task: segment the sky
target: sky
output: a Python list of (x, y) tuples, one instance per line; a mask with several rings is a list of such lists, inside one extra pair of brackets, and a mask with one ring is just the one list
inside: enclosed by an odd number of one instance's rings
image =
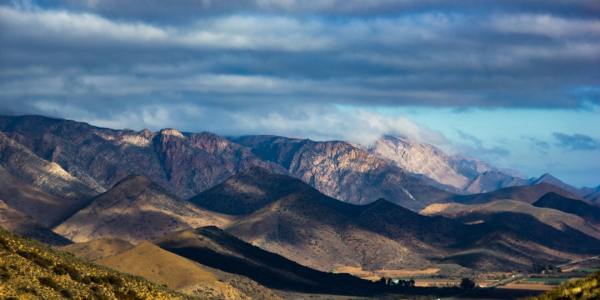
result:
[(185, 131), (209, 131), (224, 135), (273, 134), (322, 140), (344, 140), (367, 145), (383, 134), (402, 135), (433, 144), (451, 153), (476, 157), (503, 168), (511, 168), (530, 178), (548, 172), (575, 186), (597, 186), (600, 182), (600, 2), (596, 0), (464, 1), (408, 0), (329, 0), (311, 1), (289, 0), (184, 0), (175, 2), (158, 0), (77, 0), (0, 1), (0, 114), (38, 114), (84, 121), (99, 126), (136, 129), (173, 127)]

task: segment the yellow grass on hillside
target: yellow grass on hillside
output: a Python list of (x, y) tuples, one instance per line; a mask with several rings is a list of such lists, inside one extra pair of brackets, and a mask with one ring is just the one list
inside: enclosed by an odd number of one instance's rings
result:
[(81, 258), (92, 261), (111, 256), (121, 253), (135, 246), (134, 245), (124, 240), (107, 238), (103, 238), (81, 243), (76, 243), (62, 247), (61, 250), (69, 252)]
[(192, 295), (210, 299), (251, 299), (252, 297), (236, 287), (232, 286), (231, 282), (223, 279), (222, 272), (206, 267), (187, 259), (167, 251), (149, 242), (142, 242), (136, 246), (122, 253), (101, 259), (96, 261), (96, 263), (121, 271), (140, 276), (157, 283), (164, 284), (170, 288), (178, 290)]
[(189, 297), (148, 281), (141, 278), (128, 275), (83, 261), (74, 257), (68, 253), (54, 250), (42, 244), (21, 238), (0, 229), (0, 299), (12, 298), (23, 299), (63, 299), (67, 298), (80, 299), (183, 299)]

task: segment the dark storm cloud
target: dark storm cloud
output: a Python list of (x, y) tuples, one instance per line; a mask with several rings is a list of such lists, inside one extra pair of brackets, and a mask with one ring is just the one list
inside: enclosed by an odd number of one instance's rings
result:
[(564, 133), (556, 132), (552, 134), (558, 141), (557, 146), (567, 149), (572, 150), (596, 150), (600, 149), (600, 141), (590, 136), (582, 134), (574, 134), (570, 135)]
[(245, 113), (249, 116), (278, 116), (292, 119), (304, 116), (303, 107), (319, 108), (328, 114), (344, 106), (368, 108), (411, 105), (454, 108), (490, 107), (579, 108), (600, 103), (600, 21), (597, 1), (504, 1), (492, 4), (488, 1), (284, 1), (268, 0), (246, 1), (182, 1), (173, 6), (157, 0), (135, 1), (90, 0), (86, 1), (15, 1), (0, 7), (0, 110), (25, 113), (54, 113), (60, 116), (85, 116), (104, 120), (125, 118), (147, 106), (146, 120), (172, 114), (178, 110), (213, 112), (216, 116), (228, 112)]
[(475, 12), (492, 9), (497, 10), (541, 12), (547, 12), (593, 16), (600, 12), (600, 6), (597, 1), (590, 0), (578, 1), (561, 0), (555, 1), (533, 0), (524, 1), (520, 0), (509, 0), (494, 2), (479, 0), (448, 1), (442, 0), (379, 0), (375, 1), (353, 0), (324, 0), (316, 1), (294, 0), (189, 0), (177, 1), (178, 5), (165, 5), (165, 1), (157, 0), (136, 0), (130, 1), (108, 0), (46, 0), (38, 2), (46, 6), (67, 8), (86, 11), (92, 11), (106, 16), (132, 18), (145, 18), (153, 20), (166, 20), (195, 18), (199, 15), (208, 15), (234, 13), (261, 13), (316, 14), (338, 16), (357, 16), (394, 15), (402, 13), (412, 13), (430, 10)]

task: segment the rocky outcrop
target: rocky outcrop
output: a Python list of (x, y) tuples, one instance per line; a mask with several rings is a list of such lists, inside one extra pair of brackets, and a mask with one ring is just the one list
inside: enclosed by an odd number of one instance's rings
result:
[(458, 171), (452, 164), (452, 159), (441, 150), (431, 145), (414, 141), (407, 138), (386, 135), (377, 140), (368, 150), (373, 154), (378, 155), (391, 161), (401, 168), (410, 172), (424, 175), (440, 183), (462, 190), (470, 183), (471, 179)]
[(37, 116), (24, 116), (20, 117), (0, 117), (0, 130), (13, 139), (20, 142), (37, 155), (59, 165), (83, 183), (97, 190), (106, 190), (130, 174), (140, 174), (161, 185), (179, 197), (187, 198), (221, 182), (236, 173), (252, 166), (259, 166), (275, 172), (285, 172), (281, 167), (258, 159), (247, 149), (219, 136), (208, 133), (189, 134), (180, 132), (174, 129), (164, 129), (158, 132), (123, 130), (115, 130), (96, 127), (83, 123)]
[(406, 171), (384, 159), (346, 142), (336, 141), (321, 142), (272, 136), (245, 136), (233, 140), (250, 148), (255, 155), (265, 160), (273, 162), (286, 169), (289, 174), (302, 180), (327, 195), (350, 203), (359, 204), (369, 203), (379, 198), (385, 198), (400, 205), (417, 210), (421, 209), (431, 203), (447, 197), (449, 193), (435, 187), (431, 181)]
[(369, 152), (389, 160), (406, 171), (422, 175), (440, 184), (439, 187), (455, 193), (480, 193), (492, 191), (501, 188), (512, 186), (527, 185), (528, 181), (493, 167), (486, 163), (479, 160), (459, 155), (448, 155), (438, 148), (432, 145), (407, 138), (385, 135), (368, 148)]

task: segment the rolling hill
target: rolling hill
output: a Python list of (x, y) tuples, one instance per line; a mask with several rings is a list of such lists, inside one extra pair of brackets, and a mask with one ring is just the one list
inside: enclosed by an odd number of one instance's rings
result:
[(203, 210), (170, 194), (162, 187), (141, 176), (129, 176), (118, 183), (110, 190), (94, 198), (89, 205), (55, 228), (56, 232), (76, 242), (83, 242), (98, 238), (118, 238), (133, 242), (156, 239), (172, 231), (194, 228), (207, 225), (225, 225), (228, 221), (227, 217)]
[(0, 228), (0, 272), (1, 284), (0, 293), (3, 298), (30, 299), (63, 299), (67, 298), (82, 299), (185, 299), (189, 297), (138, 277), (128, 275), (83, 261), (61, 251), (54, 250), (44, 245), (20, 238)]
[(207, 299), (279, 299), (280, 297), (271, 291), (244, 277), (225, 273), (199, 264), (170, 252), (148, 242), (142, 242), (134, 247), (114, 255), (96, 260), (95, 263), (123, 272), (143, 277), (153, 282), (163, 284), (174, 290)]
[[(519, 213), (532, 216), (539, 221), (552, 227), (558, 230), (564, 230), (568, 228), (572, 228), (600, 240), (600, 226), (595, 226), (588, 222), (582, 217), (569, 213), (554, 209), (539, 207), (535, 204), (531, 205), (523, 202), (505, 199), (507, 200), (500, 200), (479, 204), (474, 204), (468, 205), (456, 203), (448, 203), (432, 204), (420, 212), (425, 215), (440, 215), (455, 219), (459, 219), (464, 222), (472, 223), (485, 221), (486, 216), (502, 212)], [(483, 216), (482, 220), (476, 218)]]
[(111, 256), (121, 253), (129, 249), (134, 247), (134, 245), (124, 240), (107, 238), (101, 238), (79, 243), (75, 243), (62, 247), (61, 250), (71, 253), (80, 258), (90, 261), (92, 261)]
[(579, 216), (593, 224), (600, 225), (600, 207), (589, 204), (583, 201), (562, 196), (551, 192), (543, 196), (533, 204), (535, 206), (549, 208), (561, 211)]
[[(600, 241), (569, 227), (561, 231), (528, 215), (506, 212), (492, 215), (482, 224), (467, 225), (460, 221), (438, 216), (434, 217), (424, 216), (382, 199), (366, 205), (352, 205), (326, 196), (307, 186), (282, 193), (263, 191), (267, 187), (276, 188), (283, 185), (276, 182), (290, 180), (280, 175), (270, 175), (264, 172), (253, 180), (244, 179), (248, 174), (235, 176), (224, 183), (228, 188), (218, 186), (214, 188), (210, 198), (199, 204), (209, 208), (208, 200), (220, 202), (219, 207), (235, 207), (238, 200), (247, 203), (247, 190), (261, 190), (266, 195), (276, 195), (281, 197), (260, 198), (261, 204), (245, 215), (236, 215), (237, 219), (224, 229), (228, 232), (243, 240), (296, 261), (304, 265), (325, 271), (353, 268), (369, 270), (428, 267), (441, 262), (455, 263), (463, 266), (484, 269), (526, 269), (536, 261), (551, 262), (563, 261), (600, 250)], [(214, 191), (227, 190), (226, 196), (218, 197)], [(246, 183), (232, 186), (231, 182), (242, 182)], [(201, 193), (196, 199), (203, 198)], [(256, 184), (261, 181), (269, 183)]]
[(191, 231), (183, 231), (175, 233), (161, 240), (158, 245), (167, 250), (210, 267), (230, 273), (243, 275), (269, 288), (280, 289), (289, 291), (325, 293), (361, 294), (370, 293), (376, 284), (343, 274), (324, 273), (305, 267), (276, 254), (261, 249), (244, 242), (215, 227), (204, 227)]

